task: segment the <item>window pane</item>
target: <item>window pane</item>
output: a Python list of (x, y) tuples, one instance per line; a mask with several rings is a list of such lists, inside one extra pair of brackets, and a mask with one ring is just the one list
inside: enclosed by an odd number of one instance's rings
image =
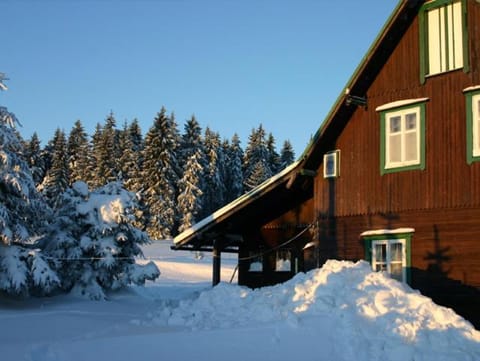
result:
[(406, 130), (412, 130), (416, 129), (416, 122), (417, 114), (415, 113), (409, 113), (405, 115), (406, 126)]
[(403, 255), (402, 248), (403, 248), (401, 243), (392, 243), (390, 248), (391, 254), (390, 258), (392, 262), (399, 262), (401, 263)]
[(375, 245), (375, 261), (378, 263), (386, 263), (387, 258), (386, 257), (386, 251), (387, 245), (385, 244), (379, 244)]
[(397, 134), (389, 137), (389, 153), (388, 162), (391, 163), (396, 163), (401, 162), (402, 159), (401, 154), (401, 134)]
[(402, 263), (391, 263), (390, 268), (390, 274), (391, 278), (395, 279), (399, 281), (403, 281), (403, 270)]
[(396, 133), (401, 131), (401, 117), (399, 116), (394, 116), (396, 117), (392, 117), (388, 120), (390, 120), (390, 133)]
[(457, 2), (449, 6), (451, 15), (449, 15), (449, 21), (451, 17), (451, 23), (449, 23), (449, 28), (451, 31), (449, 42), (449, 49), (451, 49), (450, 60), (450, 69), (463, 68), (463, 30), (462, 21), (461, 2)]
[(277, 250), (276, 266), (275, 270), (279, 272), (290, 272), (291, 270), (291, 252), (288, 250), (279, 250), (278, 252)]
[(436, 74), (441, 72), (441, 50), (442, 46), (441, 44), (440, 13), (440, 9), (434, 9), (427, 12), (428, 34), (428, 44), (429, 74)]
[(417, 138), (417, 133), (415, 132), (413, 133), (407, 133), (405, 136), (405, 158), (404, 160), (409, 162), (418, 160)]

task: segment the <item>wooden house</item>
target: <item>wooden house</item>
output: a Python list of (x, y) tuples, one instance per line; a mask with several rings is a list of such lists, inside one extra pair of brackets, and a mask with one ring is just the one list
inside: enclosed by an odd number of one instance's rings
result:
[(402, 0), (395, 9), (298, 162), (267, 182), (176, 238), (174, 249), (211, 249), (214, 253), (214, 282), (218, 281), (219, 254), (231, 250), (239, 253), (239, 284), (256, 287), (283, 281), (302, 271), (321, 266), (326, 259), (368, 260), (374, 270), (387, 272), (393, 277), (412, 286), (438, 303), (451, 307), (480, 328), (480, 0)]

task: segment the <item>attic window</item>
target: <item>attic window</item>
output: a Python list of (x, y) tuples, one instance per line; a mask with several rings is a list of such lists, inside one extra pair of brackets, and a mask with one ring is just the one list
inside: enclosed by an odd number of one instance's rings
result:
[(324, 168), (323, 170), (324, 178), (332, 178), (339, 177), (340, 173), (340, 150), (334, 150), (324, 154), (323, 163)]
[(435, 0), (424, 5), (420, 14), (420, 28), (421, 78), (422, 84), (426, 76), (438, 74), (453, 70), (460, 69), (468, 70), (468, 60), (467, 51), (468, 47), (465, 14), (466, 5), (464, 0)]

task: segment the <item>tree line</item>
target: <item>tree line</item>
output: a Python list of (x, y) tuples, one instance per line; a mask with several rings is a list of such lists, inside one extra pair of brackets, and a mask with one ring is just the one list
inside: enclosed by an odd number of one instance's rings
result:
[(252, 130), (244, 150), (238, 135), (234, 134), (230, 139), (224, 138), (208, 127), (203, 131), (194, 115), (185, 122), (183, 132), (180, 132), (173, 113), (169, 114), (163, 106), (155, 117), (152, 125), (144, 136), (137, 120), (126, 122), (119, 128), (113, 112), (108, 115), (103, 124), (98, 123), (92, 136), (88, 135), (81, 121), (77, 120), (67, 135), (64, 130), (57, 129), (52, 139), (42, 148), (37, 133), (24, 143), (23, 155), (30, 167), (35, 185), (53, 208), (57, 206), (64, 192), (76, 181), (84, 181), (92, 190), (113, 182), (121, 182), (125, 188), (138, 196), (139, 204), (135, 211), (135, 223), (138, 228), (145, 230), (152, 239), (166, 239), (174, 236), (277, 173), (294, 161), (294, 152), (290, 142), (285, 140), (280, 151), (277, 151), (276, 141), (272, 133), (267, 133), (261, 124)]
[(267, 135), (262, 126), (252, 130), (246, 149), (242, 150), (237, 134), (227, 141), (208, 128), (203, 132), (194, 116), (186, 122), (183, 134), (179, 132), (174, 116), (161, 109), (144, 137), (136, 120), (117, 129), (114, 114), (109, 114), (104, 123), (98, 126), (90, 139), (80, 121), (76, 122), (67, 136), (60, 128), (43, 149), (36, 133), (26, 142), (15, 128), (17, 120), (14, 114), (0, 106), (0, 295), (28, 296), (32, 295), (41, 296), (70, 291), (94, 299), (104, 299), (107, 291), (117, 289), (132, 283), (140, 285), (159, 276), (160, 272), (153, 261), (140, 263), (135, 259), (142, 256), (141, 245), (156, 239), (168, 238), (189, 227), (198, 220), (260, 183), (293, 161), (293, 151), (287, 141), (279, 155), (275, 149), (275, 140), (271, 134)]

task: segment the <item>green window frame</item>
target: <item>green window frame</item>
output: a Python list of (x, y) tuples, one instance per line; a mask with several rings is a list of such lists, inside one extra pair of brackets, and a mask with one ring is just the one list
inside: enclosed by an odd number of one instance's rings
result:
[(468, 41), (467, 20), (467, 4), (466, 0), (437, 0), (424, 4), (420, 10), (419, 17), (420, 51), (420, 81), (422, 85), (425, 81), (426, 77), (454, 70), (461, 69), (465, 72), (469, 71)]
[(466, 110), (467, 122), (466, 126), (467, 134), (467, 163), (470, 164), (480, 161), (480, 87), (475, 87), (470, 90), (465, 90), (466, 102)]
[[(390, 233), (386, 232), (373, 235), (366, 235), (362, 236), (365, 247), (365, 260), (372, 265), (372, 271), (383, 271), (388, 273), (391, 277), (411, 285), (411, 244), (414, 231), (402, 233)], [(400, 259), (396, 256), (400, 250)], [(398, 267), (400, 264), (400, 274)]]
[[(397, 172), (412, 170), (425, 170), (425, 107), (426, 97), (420, 100), (416, 100), (404, 101), (406, 105), (395, 107), (381, 107), (380, 116), (380, 171), (381, 175)], [(395, 102), (398, 104), (403, 102)]]

